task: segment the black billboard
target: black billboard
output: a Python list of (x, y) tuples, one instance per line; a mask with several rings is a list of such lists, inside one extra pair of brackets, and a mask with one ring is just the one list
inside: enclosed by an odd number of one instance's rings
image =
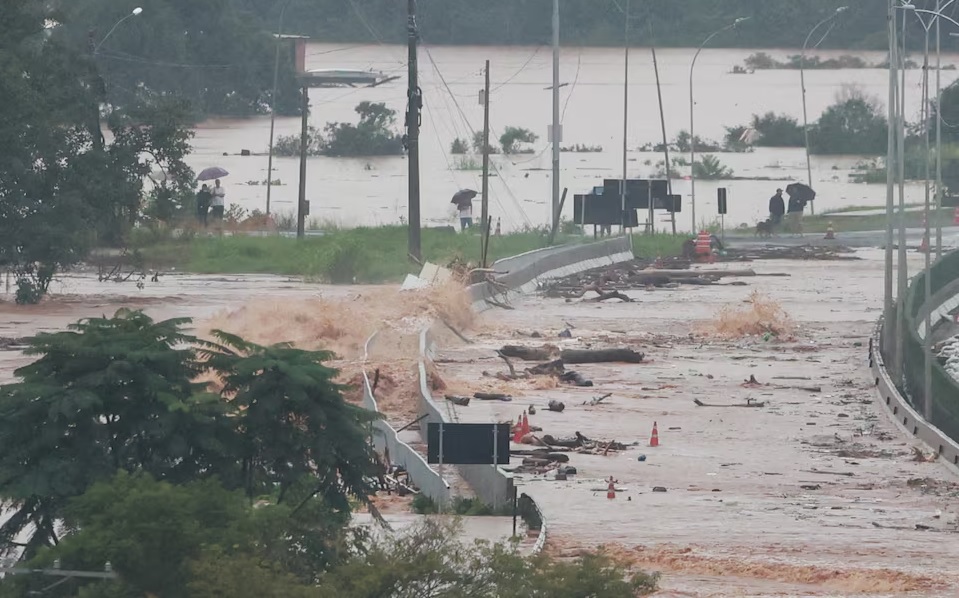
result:
[[(505, 465), (510, 463), (510, 425), (505, 423), (499, 424), (484, 423), (480, 424), (443, 423), (442, 428), (442, 463), (463, 465), (472, 464), (494, 464), (494, 427), (496, 442), (496, 464)], [(440, 463), (440, 424), (430, 422), (427, 427), (427, 462), (431, 464)]]

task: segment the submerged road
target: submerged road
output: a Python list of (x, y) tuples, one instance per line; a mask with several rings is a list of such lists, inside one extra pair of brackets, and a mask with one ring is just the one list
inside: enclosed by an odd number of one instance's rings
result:
[[(860, 261), (826, 262), (758, 261), (749, 266), (759, 273), (787, 273), (791, 276), (724, 279), (721, 285), (627, 292), (636, 301), (596, 303), (530, 296), (514, 302), (515, 311), (496, 310), (483, 313), (474, 333), (477, 343), (467, 346), (445, 337), (439, 339), (442, 376), (453, 394), (492, 390), (513, 394), (513, 403), (475, 401), (457, 409), (460, 421), (514, 420), (529, 405), (537, 407), (530, 423), (557, 438), (580, 432), (590, 438), (638, 444), (607, 456), (570, 453), (570, 462), (579, 472), (560, 482), (550, 474), (516, 474), (519, 487), (538, 501), (549, 523), (549, 550), (566, 554), (602, 544), (639, 567), (663, 572), (661, 596), (959, 596), (957, 505), (959, 478), (948, 465), (916, 461), (914, 449), (931, 452), (896, 427), (879, 404), (868, 367), (867, 347), (882, 305), (882, 250), (861, 250)], [(506, 369), (492, 351), (504, 344), (537, 344), (545, 342), (574, 347), (628, 346), (647, 353), (647, 363), (576, 366), (594, 388), (557, 387), (548, 380), (504, 382), (482, 375)], [(796, 327), (790, 339), (722, 338), (714, 334), (719, 310), (740, 307), (754, 290), (779, 303)], [(766, 402), (763, 408), (698, 407), (693, 399), (714, 404), (738, 404), (750, 399)], [(625, 490), (609, 501), (603, 479), (613, 476)], [(647, 446), (654, 420), (658, 424), (660, 447)], [(550, 398), (565, 402), (562, 414), (545, 410)], [(608, 393), (612, 395), (595, 407), (583, 403)], [(556, 336), (571, 324), (572, 340)], [(743, 384), (753, 375), (761, 386)]]

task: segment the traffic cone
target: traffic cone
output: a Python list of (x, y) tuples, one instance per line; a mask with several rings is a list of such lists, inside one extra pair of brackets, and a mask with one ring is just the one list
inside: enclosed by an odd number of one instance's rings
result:
[(924, 234), (919, 248), (919, 253), (927, 253), (929, 250), (928, 236)]
[(523, 435), (530, 434), (530, 427), (527, 416), (525, 410), (522, 415), (521, 423), (521, 427), (523, 431)]
[(659, 439), (657, 423), (655, 421), (651, 434), (649, 445), (651, 447), (659, 447)]
[(835, 240), (835, 234), (832, 222), (829, 222), (827, 226), (826, 232), (824, 238), (826, 240)]
[(513, 443), (521, 443), (524, 436), (525, 436), (522, 416), (519, 416), (517, 424), (514, 432), (513, 439)]
[(607, 499), (616, 499), (616, 494), (615, 483), (611, 475), (608, 481)]
[(954, 208), (954, 225), (959, 225), (959, 207)]

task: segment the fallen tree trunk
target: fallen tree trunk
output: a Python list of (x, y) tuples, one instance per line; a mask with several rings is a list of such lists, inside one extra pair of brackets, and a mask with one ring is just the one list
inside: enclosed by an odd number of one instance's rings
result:
[(530, 347), (514, 345), (504, 345), (498, 352), (500, 356), (516, 358), (527, 361), (548, 361), (553, 359), (557, 350), (554, 346), (546, 345), (539, 347)]
[(643, 270), (639, 276), (666, 276), (670, 278), (689, 278), (691, 274), (698, 276), (707, 276), (716, 278), (731, 277), (752, 277), (757, 276), (756, 272), (750, 269), (738, 270), (721, 270), (717, 269), (705, 270), (699, 269), (694, 271), (688, 270)]
[(480, 400), (505, 401), (505, 402), (512, 401), (512, 397), (509, 395), (498, 393), (488, 393), (478, 392), (473, 394), (473, 398)]
[(633, 300), (629, 297), (623, 294), (618, 291), (614, 291), (604, 292), (596, 291), (600, 295), (597, 297), (591, 298), (586, 301), (593, 302), (600, 302), (605, 301), (611, 299), (618, 299), (624, 302), (632, 302)]
[(539, 364), (525, 370), (531, 375), (544, 375), (559, 376), (565, 372), (564, 361), (559, 359)]
[(641, 363), (646, 356), (642, 353), (626, 348), (616, 348), (612, 349), (603, 349), (589, 350), (569, 349), (561, 351), (560, 356), (564, 363), (571, 364), (580, 364), (603, 363), (617, 362), (624, 363)]
[(758, 402), (753, 399), (747, 399), (746, 403), (742, 404), (711, 404), (705, 403), (701, 401), (697, 398), (698, 399), (694, 399), (694, 403), (698, 406), (713, 407), (752, 407), (759, 408), (764, 406), (766, 402)]

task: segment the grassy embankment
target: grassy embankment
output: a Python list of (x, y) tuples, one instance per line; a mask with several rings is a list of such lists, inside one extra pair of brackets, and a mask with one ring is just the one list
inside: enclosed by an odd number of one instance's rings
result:
[[(175, 267), (178, 271), (227, 274), (256, 273), (302, 276), (321, 281), (344, 283), (400, 282), (406, 274), (419, 272), (419, 268), (407, 258), (406, 228), (402, 226), (334, 230), (322, 236), (311, 236), (302, 240), (277, 236), (193, 236), (177, 239), (146, 234), (135, 235), (130, 244), (142, 266), (148, 269)], [(444, 266), (456, 260), (477, 263), (481, 241), (477, 234), (462, 234), (425, 228), (422, 239), (423, 259)], [(545, 236), (537, 232), (521, 232), (490, 238), (489, 262), (547, 246)], [(647, 257), (678, 255), (685, 237), (668, 235), (644, 236), (635, 234), (633, 241), (637, 255)], [(593, 240), (589, 238), (562, 236), (556, 243), (576, 243)]]
[[(854, 206), (824, 214), (818, 214), (814, 216), (805, 216), (803, 223), (804, 232), (825, 232), (831, 222), (836, 231), (876, 231), (885, 229), (887, 220), (885, 214), (875, 214), (857, 215), (856, 212), (874, 211), (876, 207), (864, 207)], [(953, 208), (941, 208), (937, 213), (933, 207), (930, 217), (930, 226), (934, 228), (938, 222), (942, 226), (953, 226)], [(906, 228), (922, 228), (923, 213), (919, 206), (909, 203), (905, 216)], [(898, 216), (894, 216), (893, 225), (898, 227), (899, 221)]]

